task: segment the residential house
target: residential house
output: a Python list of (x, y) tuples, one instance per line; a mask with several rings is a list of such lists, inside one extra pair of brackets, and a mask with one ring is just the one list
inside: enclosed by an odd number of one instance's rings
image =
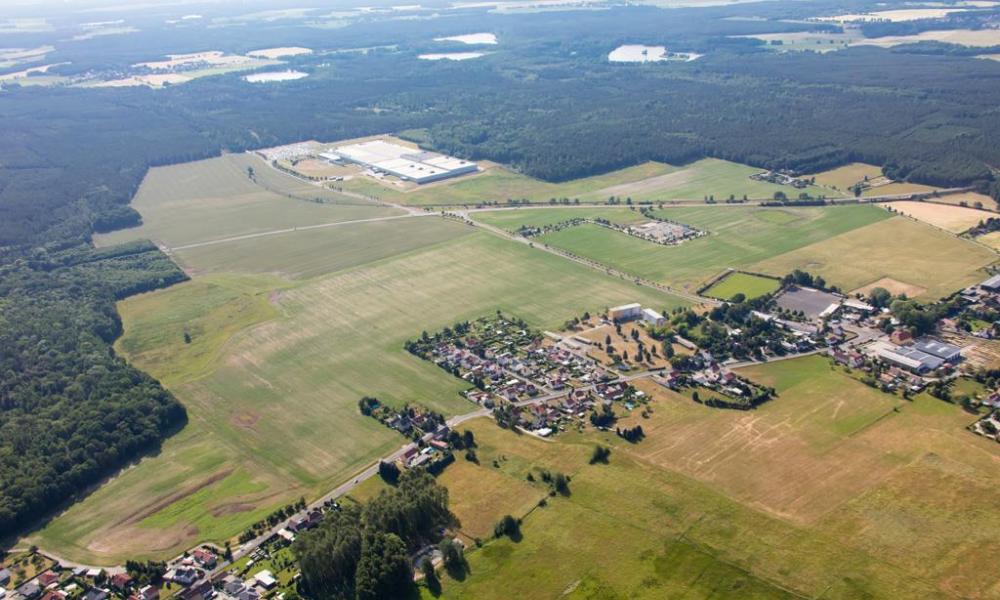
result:
[(11, 574), (9, 570), (5, 568), (0, 568), (0, 585), (5, 585), (9, 583), (11, 579)]
[(215, 554), (202, 548), (197, 548), (192, 554), (195, 561), (204, 568), (209, 569), (213, 569), (217, 563), (217, 558)]
[(115, 573), (110, 579), (110, 584), (112, 588), (124, 592), (132, 585), (132, 577), (126, 573)]
[(19, 595), (28, 600), (34, 600), (40, 597), (42, 593), (41, 587), (35, 581), (31, 581), (23, 584), (15, 590)]
[(277, 581), (273, 575), (269, 570), (262, 570), (254, 576), (255, 582), (265, 589), (269, 590), (273, 588), (277, 585)]
[(42, 588), (47, 588), (52, 585), (59, 581), (59, 575), (51, 571), (46, 571), (37, 576), (37, 580), (39, 584)]
[(137, 596), (137, 600), (159, 600), (160, 590), (156, 587), (151, 585), (147, 585), (140, 588)]
[(110, 591), (94, 587), (88, 590), (80, 597), (80, 600), (108, 600), (110, 597)]
[(913, 338), (911, 334), (907, 330), (897, 329), (890, 334), (890, 340), (893, 344), (898, 345), (903, 345), (911, 343)]

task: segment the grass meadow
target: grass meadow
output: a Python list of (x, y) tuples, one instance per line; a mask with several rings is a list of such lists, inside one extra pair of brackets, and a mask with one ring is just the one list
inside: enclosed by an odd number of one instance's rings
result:
[(752, 299), (770, 293), (776, 292), (780, 287), (780, 281), (775, 279), (741, 272), (732, 272), (721, 279), (704, 291), (703, 295), (724, 300), (730, 300), (738, 294), (742, 294), (746, 299)]
[[(1000, 576), (990, 566), (1000, 528), (1000, 518), (977, 508), (995, 505), (1000, 493), (992, 483), (1000, 473), (1000, 447), (963, 429), (972, 418), (958, 407), (922, 395), (910, 402), (874, 391), (819, 356), (743, 369), (743, 374), (777, 389), (778, 397), (753, 412), (714, 410), (652, 384), (642, 384), (652, 397), (652, 416), (625, 415), (620, 425), (642, 424), (647, 439), (632, 445), (609, 433), (564, 433), (550, 443), (502, 430), (487, 420), (468, 422), (479, 443), (480, 467), (469, 464), (441, 476), (452, 491), (452, 504), (460, 519), (498, 518), (507, 512), (524, 517), (521, 540), (489, 540), (467, 554), (472, 573), (459, 582), (444, 575), (443, 598), (565, 597), (570, 598), (640, 598), (695, 597), (732, 598), (991, 597), (1000, 589)], [(527, 482), (526, 474), (539, 467), (571, 475), (570, 496), (549, 497), (543, 508), (530, 502), (546, 492), (540, 484)], [(595, 442), (613, 447), (609, 465), (589, 465), (587, 460)], [(506, 476), (513, 501), (496, 507), (496, 481)], [(517, 505), (533, 507), (517, 513)]]

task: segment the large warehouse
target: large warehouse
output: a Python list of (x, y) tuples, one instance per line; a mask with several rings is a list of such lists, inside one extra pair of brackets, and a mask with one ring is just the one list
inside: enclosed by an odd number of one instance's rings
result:
[(359, 164), (374, 170), (398, 177), (402, 180), (423, 184), (477, 171), (476, 163), (432, 152), (411, 148), (381, 140), (365, 142), (337, 147), (332, 151), (347, 161)]

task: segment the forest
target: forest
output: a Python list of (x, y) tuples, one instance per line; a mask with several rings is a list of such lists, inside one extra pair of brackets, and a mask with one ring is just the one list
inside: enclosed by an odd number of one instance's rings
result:
[[(1000, 164), (1000, 116), (995, 105), (1000, 63), (958, 56), (861, 47), (827, 54), (769, 52), (756, 40), (728, 36), (778, 31), (831, 30), (831, 25), (788, 22), (807, 7), (781, 2), (671, 11), (642, 6), (573, 13), (496, 14), (475, 12), (439, 20), (361, 22), (333, 33), (279, 24), (213, 31), (213, 42), (230, 51), (288, 43), (387, 48), (365, 52), (330, 52), (296, 58), (290, 63), (311, 77), (277, 86), (252, 86), (233, 73), (158, 90), (7, 86), (0, 90), (0, 400), (0, 536), (17, 531), (155, 446), (185, 421), (183, 408), (154, 380), (123, 363), (110, 346), (121, 330), (114, 301), (183, 280), (185, 275), (151, 244), (94, 251), (91, 233), (136, 225), (141, 217), (128, 205), (148, 168), (307, 139), (332, 140), (396, 131), (450, 154), (505, 163), (529, 175), (555, 181), (596, 174), (650, 160), (680, 164), (712, 156), (762, 167), (812, 172), (857, 160), (879, 164), (894, 178), (944, 186), (973, 185), (1000, 198), (992, 166)], [(59, 50), (51, 60), (71, 59), (66, 71), (114, 69), (132, 60), (155, 59), (159, 53), (204, 50), (197, 30), (171, 36), (152, 29), (131, 39), (103, 40)], [(434, 36), (486, 28), (501, 30), (502, 43), (493, 54), (459, 64), (416, 60)], [(667, 44), (673, 50), (705, 53), (694, 62), (645, 65), (610, 65), (605, 58), (612, 47), (630, 41)], [(819, 0), (808, 9), (842, 9), (845, 4)], [(845, 3), (863, 9), (874, 4), (858, 1)], [(16, 43), (43, 43), (44, 39), (26, 38)]]
[(437, 542), (443, 527), (451, 525), (454, 518), (448, 508), (448, 491), (437, 484), (433, 476), (419, 469), (403, 471), (396, 487), (385, 490), (361, 508), (351, 504), (328, 513), (317, 529), (303, 534), (294, 543), (293, 550), (301, 567), (303, 592), (309, 597), (336, 600), (361, 600), (408, 597), (413, 585), (409, 554), (429, 542)]

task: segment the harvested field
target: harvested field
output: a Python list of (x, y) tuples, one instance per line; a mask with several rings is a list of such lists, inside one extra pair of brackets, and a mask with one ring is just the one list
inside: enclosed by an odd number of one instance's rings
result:
[(904, 182), (893, 182), (884, 185), (880, 185), (867, 189), (862, 192), (862, 197), (885, 196), (898, 196), (912, 194), (928, 194), (940, 189), (935, 187), (919, 184)]
[(857, 41), (854, 45), (873, 45), (883, 47), (890, 47), (903, 44), (910, 44), (928, 41), (945, 43), (973, 47), (991, 47), (1000, 45), (1000, 29), (986, 29), (978, 30), (958, 29), (952, 30), (926, 31), (911, 35), (881, 37), (877, 38), (869, 38)]
[(873, 180), (882, 176), (881, 167), (862, 163), (853, 163), (830, 170), (805, 176), (806, 178), (815, 177), (816, 184), (839, 190), (847, 190), (859, 182), (864, 181), (866, 177)]
[(868, 296), (876, 288), (882, 288), (887, 290), (894, 296), (905, 295), (911, 298), (922, 296), (927, 291), (926, 288), (910, 284), (887, 277), (883, 277), (862, 287), (856, 289), (850, 292), (851, 295), (858, 294)]
[(927, 289), (920, 298), (937, 299), (985, 278), (982, 268), (995, 262), (995, 254), (983, 246), (913, 220), (901, 217), (893, 217), (752, 265), (748, 270), (781, 276), (797, 268), (823, 276), (829, 284), (846, 289), (856, 289), (880, 278), (887, 277)]
[(976, 225), (980, 222), (996, 215), (990, 212), (954, 205), (946, 205), (928, 202), (908, 201), (899, 201), (888, 203), (881, 203), (880, 206), (953, 233), (961, 233)]
[(978, 242), (987, 246), (997, 251), (1000, 251), (1000, 232), (991, 232), (975, 238)]
[(246, 53), (249, 57), (269, 59), (277, 59), (285, 57), (294, 56), (307, 55), (313, 52), (311, 49), (303, 47), (278, 47), (253, 51)]
[(914, 9), (902, 9), (878, 11), (867, 13), (844, 14), (830, 17), (820, 17), (816, 19), (821, 21), (852, 22), (887, 20), (893, 22), (901, 22), (925, 19), (934, 19), (941, 18), (953, 13), (968, 10), (963, 8), (916, 8)]
[(1000, 209), (1000, 204), (988, 195), (971, 192), (943, 195), (933, 199), (937, 203), (943, 203), (964, 206), (995, 211)]

